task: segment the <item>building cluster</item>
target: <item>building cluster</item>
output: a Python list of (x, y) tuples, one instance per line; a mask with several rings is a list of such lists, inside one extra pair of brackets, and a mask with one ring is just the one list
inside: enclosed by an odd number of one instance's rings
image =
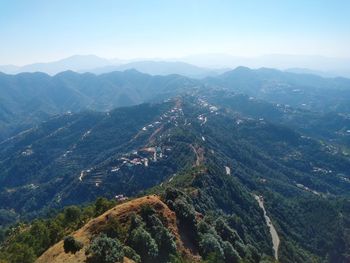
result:
[(316, 191), (309, 188), (309, 187), (302, 185), (304, 184), (297, 183), (296, 186), (301, 189), (305, 191), (307, 191), (314, 194), (319, 196), (320, 194), (320, 193)]
[(115, 198), (117, 201), (123, 201), (128, 200), (128, 197), (123, 195), (124, 194), (118, 194), (120, 195), (116, 195)]
[(25, 150), (20, 154), (23, 156), (29, 156), (33, 154), (35, 152), (30, 148), (29, 148)]

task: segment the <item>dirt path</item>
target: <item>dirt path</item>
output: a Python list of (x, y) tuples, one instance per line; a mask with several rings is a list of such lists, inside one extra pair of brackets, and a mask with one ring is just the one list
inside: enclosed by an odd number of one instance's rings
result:
[(155, 136), (162, 130), (164, 125), (162, 125), (154, 131), (151, 135), (148, 140), (150, 144), (151, 143), (154, 143), (155, 139)]
[(269, 228), (272, 239), (274, 254), (275, 259), (278, 260), (278, 252), (280, 241), (278, 234), (270, 219), (267, 215), (264, 205), (263, 199), (261, 195), (260, 197), (254, 194), (254, 196), (258, 203), (260, 208), (263, 210), (266, 223)]
[(204, 159), (204, 150), (201, 148), (196, 149), (191, 143), (190, 145), (191, 149), (192, 149), (196, 156), (196, 161), (194, 166), (200, 166)]

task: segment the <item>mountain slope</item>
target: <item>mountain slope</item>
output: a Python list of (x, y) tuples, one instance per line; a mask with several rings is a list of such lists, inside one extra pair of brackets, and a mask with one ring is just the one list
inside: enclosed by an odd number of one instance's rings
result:
[[(15, 75), (0, 74), (0, 125), (0, 140), (3, 140), (17, 133), (29, 128), (55, 114), (61, 114), (68, 111), (77, 112), (88, 109), (102, 111), (110, 110), (116, 107), (134, 105), (151, 101), (157, 101), (187, 92), (199, 89), (203, 90), (212, 89), (228, 89), (237, 93), (242, 93), (277, 104), (284, 104), (297, 108), (325, 113), (329, 112), (350, 113), (349, 89), (350, 83), (348, 79), (340, 78), (327, 79), (312, 75), (295, 74), (268, 69), (251, 70), (247, 68), (240, 67), (234, 70), (215, 77), (198, 80), (191, 79), (180, 75), (152, 76), (132, 70), (102, 74), (97, 76), (90, 73), (80, 74), (70, 71), (60, 73), (52, 77), (42, 73), (26, 73)], [(174, 71), (184, 74), (187, 69), (174, 70), (178, 68), (188, 68), (192, 73), (187, 75), (201, 75), (201, 69), (173, 62), (164, 67), (163, 62), (134, 62), (143, 70), (153, 74), (154, 68), (162, 74), (167, 74)]]
[(68, 112), (77, 112), (89, 109), (103, 111), (110, 110), (116, 107), (134, 105), (149, 101), (166, 98), (197, 85), (196, 82), (177, 75), (165, 76), (156, 76), (154, 77), (131, 70), (130, 71), (109, 73), (97, 76), (92, 74), (80, 74), (69, 71), (58, 74), (52, 77), (42, 73), (24, 73), (16, 75), (10, 75), (0, 74), (0, 99), (1, 103), (0, 110), (0, 140), (3, 140), (19, 132), (29, 128), (53, 115)]
[(0, 65), (0, 72), (8, 74), (30, 73), (35, 72), (42, 72), (51, 75), (55, 75), (61, 72), (70, 71), (99, 74), (108, 73), (115, 71), (123, 71), (133, 69), (140, 71), (140, 72), (152, 75), (166, 75), (177, 74), (189, 77), (200, 78), (217, 75), (222, 73), (226, 70), (216, 70), (195, 66), (184, 62), (176, 61), (160, 61), (142, 60), (131, 62), (116, 59), (110, 60), (91, 55), (76, 55), (56, 61), (44, 63), (35, 63), (22, 66), (6, 65)]
[[(164, 104), (155, 106), (145, 105), (137, 106), (133, 108), (124, 108), (104, 114), (89, 113), (63, 116), (45, 123), (41, 127), (13, 139), (2, 144), (3, 148), (2, 154), (3, 158), (2, 166), (4, 170), (1, 179), (4, 192), (2, 196), (7, 201), (2, 203), (11, 206), (17, 195), (26, 194), (32, 198), (28, 200), (22, 199), (27, 205), (17, 201), (17, 208), (37, 209), (47, 204), (50, 199), (55, 204), (56, 202), (64, 204), (68, 202), (75, 203), (91, 200), (104, 192), (104, 187), (100, 188), (95, 186), (98, 182), (98, 175), (105, 166), (104, 162), (110, 166), (114, 166), (123, 161), (123, 154), (131, 154), (138, 147), (144, 147), (152, 134), (148, 131), (142, 132), (142, 128), (156, 119), (171, 106), (169, 102)], [(104, 170), (105, 176), (113, 178), (114, 172)], [(140, 182), (146, 183), (145, 187), (152, 182), (139, 178)], [(145, 157), (152, 156), (152, 152), (145, 152)], [(83, 176), (91, 172), (91, 179)], [(77, 192), (73, 190), (78, 186), (82, 188)], [(121, 184), (114, 190), (123, 189)], [(134, 190), (143, 186), (134, 185)], [(7, 157), (10, 152), (14, 153), (11, 157)], [(75, 198), (67, 194), (76, 194)], [(108, 185), (110, 190), (114, 185)], [(27, 172), (22, 173), (23, 167)], [(66, 187), (72, 188), (69, 192)], [(130, 169), (126, 165), (125, 170)], [(121, 176), (120, 180), (126, 180)], [(152, 180), (158, 180), (155, 176)], [(62, 193), (57, 192), (58, 188)], [(78, 194), (83, 191), (83, 195)]]
[[(93, 237), (97, 233), (103, 232), (103, 229), (108, 228), (108, 224), (114, 221), (118, 221), (122, 224), (126, 225), (134, 213), (140, 213), (141, 208), (148, 206), (156, 209), (157, 213), (165, 219), (167, 227), (175, 238), (177, 249), (180, 253), (185, 253), (189, 258), (194, 256), (189, 252), (189, 248), (186, 248), (182, 239), (185, 238), (180, 235), (176, 222), (176, 216), (174, 212), (156, 196), (147, 196), (130, 201), (119, 205), (109, 210), (100, 216), (88, 222), (85, 226), (74, 233), (73, 236), (87, 247)], [(64, 252), (63, 245), (63, 240), (49, 249), (42, 255), (41, 255), (36, 262), (58, 262), (85, 262), (87, 257), (83, 250), (80, 251), (74, 254)]]
[(349, 107), (350, 89), (350, 80), (343, 78), (324, 78), (314, 75), (289, 73), (267, 68), (263, 68), (255, 70), (243, 67), (239, 67), (234, 70), (225, 73), (216, 78), (207, 78), (208, 85), (214, 85), (224, 87), (232, 91), (238, 92), (274, 103), (289, 105), (298, 108), (321, 112), (328, 112), (335, 111), (344, 113), (350, 111)]
[(237, 94), (233, 92), (215, 91), (208, 93), (208, 98), (211, 103), (218, 104), (232, 111), (232, 113), (238, 116), (245, 116), (259, 120), (263, 120), (282, 125), (287, 126), (298, 131), (303, 134), (329, 143), (335, 146), (339, 147), (339, 149), (333, 149), (341, 151), (341, 147), (346, 153), (346, 148), (349, 147), (350, 131), (348, 131), (350, 127), (350, 115), (346, 113), (328, 112), (326, 113), (311, 111), (305, 109), (295, 108), (287, 105), (271, 103), (241, 94)]
[(44, 63), (35, 63), (22, 66), (0, 66), (0, 71), (9, 74), (15, 74), (27, 72), (43, 72), (50, 75), (54, 75), (60, 72), (70, 70), (75, 71), (79, 71), (92, 68), (106, 66), (111, 64), (110, 60), (105, 59), (92, 55), (76, 55), (69, 57), (56, 61)]
[(216, 76), (226, 71), (224, 70), (216, 70), (203, 68), (182, 62), (157, 61), (138, 61), (119, 65), (115, 65), (107, 66), (90, 70), (88, 71), (97, 74), (105, 73), (115, 71), (122, 71), (130, 69), (134, 69), (141, 72), (152, 75), (168, 75), (175, 74), (182, 75), (187, 77), (196, 78), (202, 78), (212, 76)]
[[(199, 165), (203, 160), (203, 144), (219, 155), (223, 167), (228, 164), (241, 166), (251, 170), (253, 174), (276, 181), (293, 185), (291, 192), (296, 192), (295, 184), (303, 184), (321, 193), (338, 195), (345, 194), (348, 188), (346, 181), (350, 165), (346, 152), (338, 151), (334, 147), (298, 133), (288, 128), (267, 122), (262, 119), (255, 120), (235, 116), (207, 103), (202, 99), (178, 99), (161, 104), (145, 105), (119, 109), (106, 113), (95, 113), (69, 114), (55, 118), (36, 128), (2, 143), (1, 158), (1, 180), (4, 202), (11, 206), (11, 200), (17, 200), (17, 209), (24, 206), (15, 196), (24, 194), (24, 188), (33, 199), (46, 200), (44, 204), (35, 202), (31, 205), (27, 204), (27, 209), (37, 209), (49, 203), (47, 199), (38, 196), (49, 194), (50, 198), (58, 200), (61, 205), (77, 202), (91, 201), (100, 194), (112, 193), (107, 189), (114, 189), (116, 194), (122, 190), (129, 195), (159, 183), (182, 167), (189, 166), (194, 157)], [(262, 164), (253, 168), (251, 164), (258, 161)], [(323, 173), (322, 179), (313, 175)], [(57, 189), (62, 189), (64, 194), (58, 194)], [(274, 176), (277, 168), (279, 175)], [(24, 199), (26, 204), (31, 200)], [(277, 187), (274, 191), (281, 191)]]
[[(218, 233), (200, 228), (198, 224), (209, 224), (209, 229), (219, 223), (211, 217), (212, 213), (222, 216), (224, 222), (237, 231), (239, 243), (231, 241), (233, 249), (250, 262), (257, 262), (265, 257), (273, 257), (274, 252), (282, 262), (307, 262), (313, 259), (320, 263), (329, 258), (329, 262), (346, 262), (347, 233), (348, 225), (347, 218), (348, 210), (350, 158), (341, 151), (335, 151), (329, 141), (322, 142), (304, 134), (302, 129), (297, 131), (277, 123), (272, 123), (259, 117), (244, 116), (244, 109), (239, 115), (232, 111), (234, 103), (228, 99), (225, 103), (230, 108), (212, 104), (217, 98), (209, 93), (202, 95), (188, 95), (157, 104), (147, 104), (117, 109), (108, 113), (93, 113), (69, 114), (52, 119), (36, 128), (2, 143), (0, 153), (1, 187), (0, 191), (1, 209), (16, 212), (18, 216), (34, 217), (48, 209), (89, 202), (101, 195), (112, 199), (115, 195), (131, 196), (155, 193), (161, 196), (164, 203), (179, 216), (177, 225), (180, 229), (189, 224), (190, 228), (182, 229), (187, 233), (191, 233), (190, 242), (203, 258), (210, 257), (196, 237), (204, 241), (207, 237), (220, 244), (216, 253), (220, 257), (226, 239)], [(256, 200), (256, 195), (262, 201), (267, 214), (274, 226), (281, 242), (278, 251), (273, 251), (271, 237), (263, 213)], [(181, 213), (184, 207), (196, 216), (190, 220)], [(331, 253), (340, 241), (345, 246)], [(247, 252), (238, 252), (241, 246), (247, 247)], [(328, 210), (327, 216), (317, 217)]]

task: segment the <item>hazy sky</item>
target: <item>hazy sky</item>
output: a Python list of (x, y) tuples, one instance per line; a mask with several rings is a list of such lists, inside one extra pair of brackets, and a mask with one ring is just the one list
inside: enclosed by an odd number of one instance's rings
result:
[(0, 64), (22, 64), (43, 61), (49, 61), (76, 54), (95, 54), (106, 58), (167, 57), (179, 57), (192, 54), (207, 53), (224, 53), (241, 56), (252, 56), (275, 53), (292, 54), (314, 54), (335, 57), (350, 57), (350, 0), (344, 0), (211, 0), (109, 0), (0, 0)]

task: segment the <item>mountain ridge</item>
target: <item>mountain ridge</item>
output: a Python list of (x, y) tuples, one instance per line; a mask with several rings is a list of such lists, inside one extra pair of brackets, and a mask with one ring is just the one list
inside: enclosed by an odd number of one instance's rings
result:
[[(67, 221), (69, 206), (93, 202), (100, 195), (124, 202), (125, 198), (144, 197), (155, 194), (176, 214), (176, 224), (186, 232), (193, 247), (203, 259), (210, 259), (212, 254), (225, 262), (234, 262), (230, 257), (256, 263), (261, 261), (274, 262), (274, 255), (284, 262), (322, 262), (326, 258), (330, 258), (330, 262), (346, 262), (346, 240), (347, 222), (341, 214), (350, 214), (347, 204), (349, 185), (350, 161), (348, 155), (338, 149), (336, 144), (326, 137), (321, 140), (301, 129), (296, 131), (288, 122), (281, 126), (281, 118), (266, 120), (243, 109), (239, 112), (236, 95), (223, 97), (222, 90), (197, 90), (162, 102), (121, 108), (106, 113), (68, 113), (43, 123), (39, 127), (2, 144), (0, 155), (1, 184), (0, 195), (1, 204), (0, 211), (15, 211), (19, 217), (30, 219), (42, 216), (52, 209), (66, 208), (53, 219), (58, 225), (72, 222), (69, 229), (59, 231), (60, 235), (38, 248), (30, 247), (36, 257), (74, 231), (101, 213), (86, 212), (85, 221)], [(150, 259), (134, 241), (134, 234), (141, 233), (150, 237), (160, 248), (161, 244), (148, 221), (156, 207), (150, 207), (134, 216), (144, 223), (135, 228), (130, 217), (121, 225), (130, 230), (107, 236), (115, 241), (115, 235), (123, 246), (131, 246), (144, 262), (153, 262), (158, 259)], [(256, 196), (263, 202), (265, 210), (275, 228), (280, 240), (279, 250), (274, 252), (269, 226), (257, 201)], [(104, 237), (99, 235), (115, 233), (102, 229), (83, 242), (84, 251)], [(43, 233), (50, 231), (51, 219), (39, 219)], [(62, 240), (55, 248), (62, 257), (74, 258), (74, 254), (62, 254)], [(256, 107), (259, 112), (260, 101), (248, 99), (250, 108)], [(155, 258), (170, 257), (174, 252), (170, 246), (166, 255), (154, 254)], [(345, 244), (339, 251), (332, 252), (340, 241)], [(157, 223), (165, 232), (170, 231), (164, 223)], [(291, 109), (283, 115), (302, 114)], [(3, 253), (10, 253), (12, 245), (4, 247)], [(14, 234), (13, 239), (23, 240), (22, 234)], [(316, 215), (327, 210), (321, 221)], [(78, 211), (92, 211), (88, 206)], [(112, 223), (118, 229), (119, 223)], [(36, 234), (35, 239), (42, 238)], [(323, 242), (325, 246), (316, 245)]]
[[(194, 55), (180, 58), (146, 59), (107, 59), (92, 55), (75, 55), (52, 62), (40, 63), (34, 63), (22, 66), (6, 65), (0, 65), (0, 71), (11, 74), (27, 71), (31, 72), (36, 71), (43, 71), (53, 75), (61, 71), (72, 70), (79, 72), (98, 71), (103, 71), (108, 70), (108, 67), (114, 68), (125, 68), (129, 63), (129, 67), (141, 63), (140, 68), (146, 69), (145, 73), (163, 74), (164, 69), (159, 69), (149, 72), (150, 69), (141, 67), (142, 63), (149, 61), (156, 65), (157, 63), (169, 68), (167, 71), (174, 70), (173, 65), (179, 62), (185, 64), (190, 64), (182, 68), (182, 74), (192, 77), (201, 77), (209, 74), (212, 75), (225, 69), (235, 68), (239, 66), (244, 66), (252, 68), (259, 68), (263, 67), (276, 68), (287, 71), (290, 69), (299, 69), (295, 72), (314, 73), (326, 77), (332, 76), (333, 77), (341, 76), (350, 78), (350, 74), (347, 66), (350, 61), (346, 58), (342, 59), (338, 58), (331, 58), (319, 56), (306, 56), (275, 54), (249, 58), (243, 57), (233, 56), (225, 54), (206, 54), (201, 55)], [(196, 74), (189, 74), (193, 70), (197, 71)], [(181, 73), (172, 71), (167, 73)], [(185, 70), (190, 66), (189, 72)], [(200, 69), (201, 74), (197, 74)]]

